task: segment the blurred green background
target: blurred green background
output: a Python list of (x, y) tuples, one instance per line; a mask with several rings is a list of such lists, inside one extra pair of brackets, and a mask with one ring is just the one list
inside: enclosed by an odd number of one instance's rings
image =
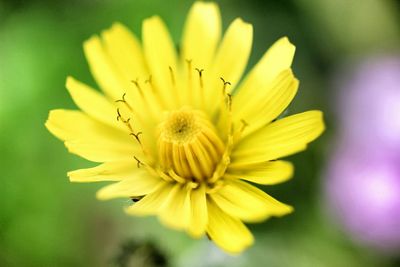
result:
[[(293, 68), (301, 82), (299, 94), (290, 109), (290, 113), (311, 109), (320, 109), (325, 111), (328, 131), (305, 152), (290, 158), (296, 165), (296, 176), (288, 183), (263, 189), (277, 198), (296, 207), (296, 212), (289, 216), (250, 226), (256, 238), (256, 244), (239, 257), (232, 257), (218, 252), (208, 240), (193, 241), (184, 234), (165, 229), (153, 218), (136, 218), (126, 216), (121, 208), (129, 202), (122, 200), (100, 202), (95, 199), (95, 192), (101, 184), (71, 184), (66, 177), (67, 171), (93, 165), (68, 153), (61, 142), (52, 136), (44, 127), (48, 111), (55, 108), (75, 108), (64, 86), (66, 76), (70, 75), (95, 86), (82, 52), (82, 41), (108, 27), (115, 21), (123, 22), (140, 36), (141, 20), (154, 14), (162, 16), (171, 30), (174, 39), (178, 44), (186, 14), (193, 1), (171, 0), (167, 1), (157, 0), (80, 0), (62, 1), (44, 0), (1, 0), (0, 5), (0, 212), (0, 266), (163, 266), (164, 259), (171, 266), (219, 266), (319, 267), (356, 266), (400, 266), (399, 260), (352, 243), (349, 238), (326, 214), (321, 191), (321, 174), (330, 143), (335, 137), (335, 123), (332, 113), (332, 88), (330, 81), (332, 73), (346, 62), (371, 54), (399, 49), (400, 7), (398, 2), (383, 0), (302, 0), (280, 1), (254, 0), (249, 1), (219, 0), (225, 29), (232, 19), (239, 16), (253, 24), (255, 29), (253, 49), (249, 65), (254, 65), (266, 49), (278, 38), (286, 35), (298, 48)], [(155, 258), (155, 263), (144, 262), (150, 258)]]

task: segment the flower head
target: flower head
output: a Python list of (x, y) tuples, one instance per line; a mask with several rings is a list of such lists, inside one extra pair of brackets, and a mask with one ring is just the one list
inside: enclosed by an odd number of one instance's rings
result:
[(286, 38), (282, 38), (272, 46), (246, 78), (240, 81), (250, 53), (252, 41), (252, 26), (239, 19), (234, 20), (221, 39), (221, 25), (218, 7), (215, 3), (196, 2), (190, 10), (186, 23), (181, 44), (181, 51), (179, 55), (163, 22), (159, 17), (151, 17), (143, 22), (142, 43), (121, 24), (115, 24), (99, 36), (94, 36), (84, 43), (84, 49), (92, 74), (105, 96), (69, 76), (66, 85), (74, 101), (82, 111), (52, 110), (45, 126), (55, 135), (64, 141), (69, 151), (89, 160), (102, 163), (97, 167), (69, 172), (70, 181), (78, 182), (114, 181), (97, 193), (98, 199), (109, 199), (119, 197), (134, 199), (134, 203), (125, 209), (127, 213), (140, 216), (157, 215), (163, 224), (173, 228), (185, 231), (194, 237), (207, 236), (228, 253), (239, 253), (253, 243), (253, 236), (242, 222), (260, 222), (271, 216), (281, 216), (292, 212), (291, 207), (276, 200), (248, 182), (270, 185), (285, 181), (291, 177), (293, 169), (291, 163), (276, 159), (301, 151), (323, 131), (322, 113), (318, 111), (309, 111), (274, 121), (286, 108), (296, 94), (298, 83), (290, 68), (295, 48)]

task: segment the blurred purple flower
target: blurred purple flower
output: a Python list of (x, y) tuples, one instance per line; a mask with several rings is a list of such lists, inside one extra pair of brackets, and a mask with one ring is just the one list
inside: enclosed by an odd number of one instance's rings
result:
[(392, 147), (395, 146), (400, 152), (400, 57), (388, 57), (384, 58), (372, 58), (359, 65), (354, 71), (348, 70), (345, 73), (350, 73), (350, 77), (338, 77), (339, 99), (337, 102), (338, 119), (341, 132), (345, 139), (349, 139), (354, 142), (369, 146), (374, 144)]
[(337, 119), (339, 126), (337, 145), (331, 157), (327, 171), (326, 189), (328, 201), (334, 212), (351, 235), (360, 242), (387, 252), (392, 252), (400, 249), (400, 58), (386, 58), (370, 60), (359, 66), (351, 76), (340, 84)]

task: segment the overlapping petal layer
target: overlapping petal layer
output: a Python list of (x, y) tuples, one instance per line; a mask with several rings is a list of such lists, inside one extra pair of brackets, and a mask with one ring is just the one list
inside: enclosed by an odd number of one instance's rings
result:
[[(89, 160), (102, 163), (95, 167), (68, 172), (69, 179), (74, 182), (88, 182), (109, 181), (113, 182), (98, 191), (97, 197), (104, 200), (119, 197), (135, 199), (135, 203), (125, 209), (128, 214), (140, 216), (157, 215), (162, 223), (169, 227), (187, 232), (197, 239), (205, 234), (220, 247), (231, 254), (240, 253), (254, 242), (253, 237), (243, 222), (260, 222), (271, 216), (282, 216), (293, 211), (292, 207), (282, 203), (247, 182), (270, 185), (286, 181), (292, 176), (293, 166), (288, 162), (276, 159), (301, 151), (324, 131), (322, 113), (318, 111), (309, 111), (274, 121), (288, 106), (296, 94), (299, 83), (291, 69), (295, 48), (286, 37), (278, 40), (244, 79), (243, 74), (251, 51), (253, 30), (251, 25), (239, 19), (234, 20), (221, 39), (221, 19), (218, 7), (215, 3), (196, 2), (191, 8), (184, 29), (179, 54), (165, 24), (157, 15), (145, 20), (142, 29), (142, 42), (122, 24), (116, 23), (99, 36), (93, 36), (84, 43), (84, 50), (93, 77), (105, 95), (71, 77), (67, 79), (67, 88), (76, 104), (82, 111), (55, 110), (50, 113), (46, 126), (55, 136), (64, 141), (66, 146), (71, 152)], [(193, 144), (171, 143), (167, 151), (160, 151), (160, 139), (163, 123), (171, 112), (189, 108), (197, 111), (192, 114), (205, 114), (201, 119), (206, 121), (198, 132), (216, 131), (212, 134), (186, 139), (199, 141), (204, 147), (192, 150)], [(180, 125), (173, 132), (176, 138), (193, 129), (182, 114), (172, 125)], [(210, 146), (217, 143), (219, 148), (213, 150)]]
[(247, 165), (265, 162), (296, 153), (305, 149), (308, 143), (309, 143), (315, 139), (323, 132), (324, 128), (322, 121), (322, 112), (318, 111), (309, 111), (286, 117), (268, 125), (256, 132), (240, 141), (235, 148), (232, 154), (232, 162), (231, 167), (236, 168)]
[(246, 226), (238, 219), (228, 215), (220, 208), (219, 208), (215, 202), (211, 200), (207, 202), (209, 221), (207, 228), (207, 232), (211, 240), (213, 240), (215, 243), (226, 251), (234, 254), (238, 253), (242, 251), (249, 246), (253, 244), (254, 238)]
[(104, 162), (126, 160), (132, 159), (132, 155), (141, 153), (140, 149), (126, 132), (109, 127), (92, 119), (87, 115), (79, 111), (61, 110), (52, 110), (46, 123), (46, 127), (56, 136), (63, 141), (70, 152), (92, 161), (97, 162)]
[(281, 216), (290, 213), (293, 209), (289, 206), (281, 203), (268, 195), (259, 189), (245, 182), (232, 179), (233, 180), (226, 180), (223, 187), (214, 194), (209, 195), (223, 211), (232, 216), (247, 222), (260, 222), (271, 216)]

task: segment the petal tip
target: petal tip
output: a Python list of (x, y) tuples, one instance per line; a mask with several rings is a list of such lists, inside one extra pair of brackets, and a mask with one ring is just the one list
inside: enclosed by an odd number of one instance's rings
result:
[(152, 15), (154, 16), (151, 16), (143, 20), (143, 26), (144, 26), (154, 23), (163, 23), (163, 22), (160, 16), (156, 15)]
[(238, 17), (233, 21), (231, 25), (233, 26), (234, 25), (238, 27), (242, 27), (243, 31), (244, 31), (251, 35), (253, 34), (253, 25), (251, 23), (244, 20), (240, 17)]
[(82, 182), (82, 179), (79, 179), (76, 175), (75, 177), (76, 171), (69, 171), (68, 173), (67, 171), (67, 176), (70, 182)]
[(126, 26), (122, 23), (118, 21), (114, 21), (116, 22), (113, 22), (110, 28), (111, 29), (115, 29), (126, 28)]
[(104, 189), (105, 188), (102, 188), (96, 192), (96, 198), (99, 200), (104, 201), (109, 199), (112, 198)]
[(101, 34), (102, 38), (105, 39), (110, 37), (110, 34), (112, 34), (112, 32), (118, 32), (122, 31), (127, 30), (127, 28), (123, 23), (116, 21), (117, 22), (113, 22), (110, 27), (102, 31)]
[(292, 49), (295, 49), (295, 45), (291, 42), (288, 36), (284, 36), (280, 38), (277, 42), (278, 42), (282, 44), (288, 45), (289, 46), (294, 48)]
[(77, 82), (77, 80), (71, 76), (67, 76), (65, 83), (65, 85), (68, 91), (71, 92), (72, 89)]
[(83, 45), (84, 49), (85, 49), (94, 44), (95, 43), (99, 42), (100, 40), (99, 41), (99, 36), (97, 35), (93, 35), (91, 36), (86, 40), (83, 42)]
[(294, 208), (293, 207), (289, 205), (285, 205), (285, 207), (282, 211), (281, 215), (279, 216), (282, 216), (290, 214), (294, 212)]
[(100, 48), (102, 49), (102, 44), (99, 36), (97, 35), (93, 35), (83, 42), (83, 51), (88, 61), (89, 59), (91, 54), (92, 54)]

